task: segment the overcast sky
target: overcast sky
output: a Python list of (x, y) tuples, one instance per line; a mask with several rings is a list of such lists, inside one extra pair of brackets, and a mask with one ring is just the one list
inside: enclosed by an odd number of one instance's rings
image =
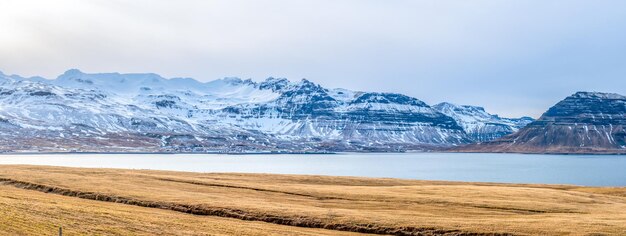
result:
[(413, 96), (432, 104), (444, 101), (485, 106), (488, 111), (506, 116), (530, 115), (536, 117), (562, 98), (580, 90), (626, 93), (626, 1), (590, 0), (483, 1), (353, 0), (176, 0), (0, 0), (0, 71), (8, 74), (54, 78), (71, 67), (88, 72), (152, 72), (167, 77), (191, 77), (204, 82), (233, 75), (259, 81), (271, 76), (296, 80), (306, 78), (330, 88), (339, 87), (355, 90), (398, 92)]

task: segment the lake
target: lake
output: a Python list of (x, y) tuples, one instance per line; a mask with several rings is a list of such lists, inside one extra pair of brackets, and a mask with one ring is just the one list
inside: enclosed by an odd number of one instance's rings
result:
[(201, 172), (231, 172), (254, 173), (299, 174), (400, 178), (426, 180), (472, 181), (485, 182), (522, 183), (569, 184), (593, 186), (626, 186), (626, 156), (596, 155), (545, 155), (523, 154), (482, 154), (448, 153), (343, 153), (335, 154), (293, 155), (289, 154), (271, 155), (232, 155), (210, 154), (20, 154), (16, 155), (10, 154), (0, 155), (0, 164), (24, 164), (75, 167), (143, 169)]

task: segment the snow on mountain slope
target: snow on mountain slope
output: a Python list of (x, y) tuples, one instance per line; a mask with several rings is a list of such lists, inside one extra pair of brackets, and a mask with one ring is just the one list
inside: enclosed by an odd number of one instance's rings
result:
[[(366, 149), (384, 146), (391, 149), (391, 145), (410, 146), (425, 145), (451, 145), (468, 142), (465, 135), (460, 127), (450, 118), (436, 111), (421, 101), (404, 95), (387, 93), (374, 93), (354, 92), (346, 90), (328, 90), (307, 80), (303, 80), (298, 83), (282, 83), (279, 90), (274, 86), (260, 86), (273, 88), (282, 94), (274, 101), (269, 103), (239, 105), (229, 107), (223, 110), (226, 115), (225, 121), (244, 128), (255, 129), (290, 140), (311, 139), (333, 141)], [(265, 82), (277, 82), (270, 80)]]
[[(129, 90), (123, 91), (119, 95), (112, 86), (103, 89), (87, 86), (72, 86), (62, 87), (53, 85), (67, 83), (54, 81), (35, 82), (19, 78), (6, 78), (0, 89), (0, 116), (5, 125), (0, 127), (0, 131), (3, 135), (0, 139), (5, 143), (16, 143), (13, 147), (5, 144), (4, 148), (10, 150), (21, 150), (34, 148), (57, 151), (77, 149), (82, 151), (131, 150), (160, 150), (169, 146), (168, 142), (174, 142), (180, 137), (194, 142), (184, 142), (193, 146), (202, 141), (202, 137), (221, 136), (237, 137), (241, 135), (250, 135), (250, 132), (233, 127), (216, 124), (208, 126), (208, 122), (196, 119), (186, 119), (192, 106), (179, 99), (180, 106), (167, 103), (174, 97), (169, 95), (151, 95), (144, 93), (137, 93), (136, 98), (129, 95)], [(217, 147), (223, 147), (227, 142), (217, 143)], [(37, 145), (28, 144), (37, 141)], [(22, 142), (14, 142), (16, 138)]]
[[(280, 78), (269, 78), (262, 82), (229, 78), (204, 83), (188, 78), (167, 79), (155, 74), (128, 74), (110, 73), (90, 74), (72, 69), (52, 81), (40, 77), (26, 78), (0, 74), (0, 140), (5, 151), (25, 150), (62, 151), (255, 151), (263, 150), (314, 151), (374, 150), (379, 151), (418, 149), (463, 144), (485, 135), (486, 127), (465, 133), (473, 124), (460, 122), (455, 116), (445, 114), (417, 99), (400, 94), (352, 91), (344, 89), (328, 89), (305, 79), (295, 82)], [(513, 120), (500, 119), (503, 124), (514, 124)], [(486, 123), (484, 117), (472, 118)], [(472, 114), (468, 113), (464, 119), (469, 120)]]
[(433, 108), (442, 113), (453, 118), (458, 124), (462, 126), (464, 130), (474, 141), (481, 142), (490, 141), (515, 132), (535, 120), (529, 117), (515, 118), (517, 119), (508, 118), (503, 118), (486, 112), (483, 107), (464, 105), (458, 105), (445, 102), (434, 105)]
[(577, 92), (559, 102), (545, 112), (540, 118), (513, 134), (494, 141), (469, 145), (459, 149), (459, 151), (474, 152), (510, 152), (533, 153), (585, 153), (626, 154), (626, 96), (612, 93), (586, 92)]

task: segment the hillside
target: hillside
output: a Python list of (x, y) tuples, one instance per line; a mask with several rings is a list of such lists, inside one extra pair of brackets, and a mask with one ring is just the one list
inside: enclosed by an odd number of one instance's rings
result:
[(455, 151), (472, 152), (510, 152), (535, 153), (626, 153), (626, 97), (618, 94), (593, 92), (578, 92), (561, 101), (552, 107), (537, 120), (529, 124), (515, 133), (493, 141), (470, 145), (455, 149)]

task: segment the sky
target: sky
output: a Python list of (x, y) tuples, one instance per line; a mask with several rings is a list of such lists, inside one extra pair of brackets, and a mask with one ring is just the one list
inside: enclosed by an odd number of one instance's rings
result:
[(204, 82), (232, 76), (259, 81), (271, 76), (298, 80), (305, 78), (329, 88), (339, 87), (354, 90), (404, 93), (432, 104), (444, 101), (483, 106), (489, 112), (511, 117), (527, 115), (537, 117), (553, 104), (576, 91), (596, 91), (626, 94), (626, 0), (546, 0), (474, 1), (455, 0), (222, 0), (0, 0), (0, 70), (6, 74), (54, 78), (70, 68), (77, 68), (85, 72), (157, 73), (165, 77), (190, 77)]

